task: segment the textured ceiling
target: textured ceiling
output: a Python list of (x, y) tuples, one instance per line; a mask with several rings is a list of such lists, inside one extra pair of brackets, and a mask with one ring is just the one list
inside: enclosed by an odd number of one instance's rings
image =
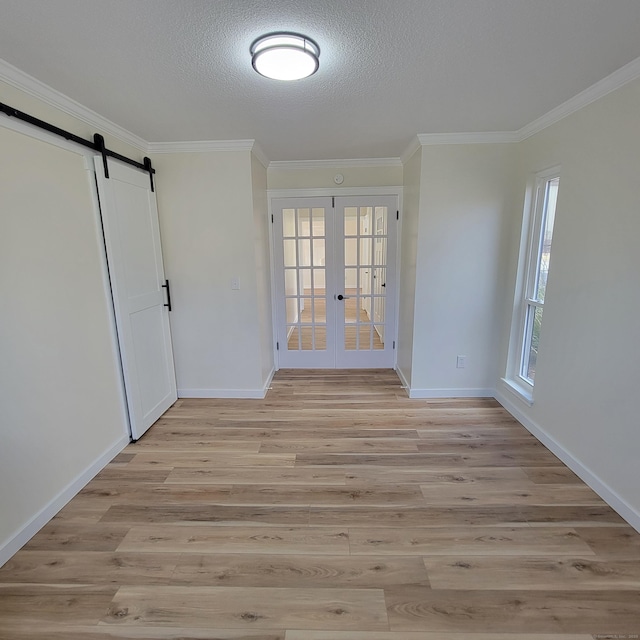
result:
[[(640, 0), (0, 0), (0, 57), (149, 142), (174, 141), (256, 139), (271, 160), (355, 158), (400, 156), (416, 133), (516, 131), (640, 55)], [(286, 84), (268, 80), (252, 71), (248, 50), (255, 37), (274, 30), (300, 31), (321, 45), (320, 72), (307, 79)]]

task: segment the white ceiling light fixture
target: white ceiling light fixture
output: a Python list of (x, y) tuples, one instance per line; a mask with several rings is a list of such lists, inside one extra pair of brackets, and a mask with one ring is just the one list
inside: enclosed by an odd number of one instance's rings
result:
[(316, 42), (304, 35), (288, 32), (279, 32), (265, 35), (255, 40), (250, 47), (253, 68), (260, 74), (268, 78), (287, 81), (305, 78), (314, 74), (319, 69), (319, 62), (320, 48)]

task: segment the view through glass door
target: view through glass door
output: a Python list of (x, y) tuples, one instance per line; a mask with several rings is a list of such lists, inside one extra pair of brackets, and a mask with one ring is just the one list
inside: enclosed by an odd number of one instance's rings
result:
[(393, 196), (350, 197), (286, 198), (273, 200), (277, 313), (279, 366), (283, 368), (389, 368), (394, 366), (395, 314), (395, 263), (397, 198)]

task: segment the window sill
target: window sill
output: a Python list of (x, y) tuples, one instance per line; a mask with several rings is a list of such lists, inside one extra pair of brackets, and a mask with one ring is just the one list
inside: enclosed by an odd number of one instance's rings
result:
[(505, 378), (501, 378), (501, 380), (507, 389), (522, 401), (529, 406), (533, 406), (533, 397), (532, 390), (524, 386), (513, 380)]

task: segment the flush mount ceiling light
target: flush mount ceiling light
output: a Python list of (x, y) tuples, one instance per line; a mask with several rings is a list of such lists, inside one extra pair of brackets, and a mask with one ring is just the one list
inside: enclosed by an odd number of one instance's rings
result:
[(305, 78), (315, 73), (319, 67), (320, 48), (315, 41), (301, 34), (286, 32), (279, 32), (265, 35), (255, 40), (250, 47), (253, 68), (260, 74), (268, 78), (287, 81)]

